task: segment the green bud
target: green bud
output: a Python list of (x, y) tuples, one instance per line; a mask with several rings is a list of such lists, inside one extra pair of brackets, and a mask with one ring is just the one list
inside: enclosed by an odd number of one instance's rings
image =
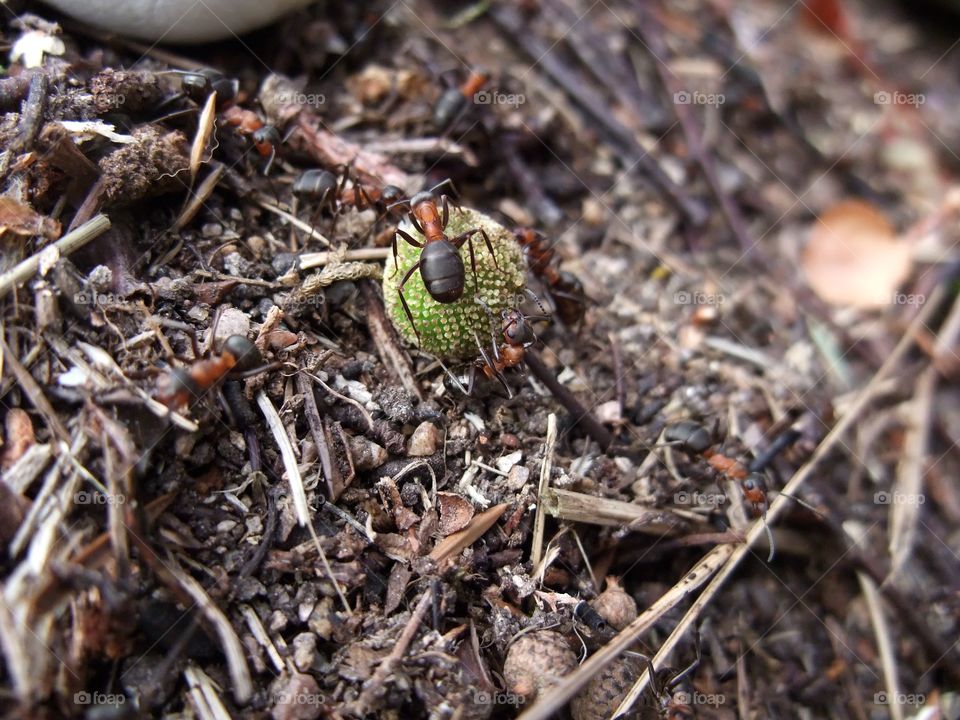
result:
[[(421, 339), (420, 348), (443, 359), (471, 359), (479, 356), (474, 333), (487, 348), (490, 342), (492, 328), (489, 315), (474, 297), (479, 297), (492, 310), (497, 326), (493, 330), (499, 339), (500, 311), (520, 305), (525, 284), (525, 264), (522, 249), (511, 232), (487, 216), (473, 209), (465, 208), (461, 211), (452, 207), (446, 233), (450, 239), (472, 228), (482, 228), (490, 239), (497, 261), (495, 265), (481, 234), (476, 233), (472, 238), (476, 268), (476, 280), (472, 268), (468, 241), (459, 249), (465, 268), (465, 287), (463, 296), (456, 302), (444, 304), (436, 302), (426, 290), (418, 269), (404, 285), (403, 292)], [(419, 259), (422, 249), (411, 245), (398, 235), (396, 239), (398, 260), (395, 264), (392, 252), (388, 257), (384, 271), (383, 290), (386, 310), (398, 332), (409, 344), (417, 346), (417, 336), (402, 306), (398, 292), (399, 286), (405, 274)], [(424, 240), (407, 219), (399, 227), (416, 240)]]

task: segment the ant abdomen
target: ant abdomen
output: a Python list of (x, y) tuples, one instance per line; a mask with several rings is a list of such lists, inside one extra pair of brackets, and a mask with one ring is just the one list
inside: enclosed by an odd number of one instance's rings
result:
[(441, 303), (451, 303), (461, 298), (464, 292), (464, 284), (465, 266), (459, 253), (450, 242), (439, 242), (428, 244), (423, 250), (420, 261), (420, 272), (425, 287), (433, 299)]
[(221, 353), (231, 355), (235, 361), (232, 369), (236, 371), (243, 372), (261, 366), (263, 362), (262, 356), (252, 341), (245, 337), (240, 335), (231, 335), (225, 340), (221, 349)]

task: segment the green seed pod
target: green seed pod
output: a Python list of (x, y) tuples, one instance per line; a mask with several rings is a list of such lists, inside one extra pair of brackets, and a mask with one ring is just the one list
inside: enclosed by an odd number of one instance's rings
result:
[[(490, 239), (497, 261), (495, 265), (481, 235), (477, 232), (472, 239), (476, 264), (476, 281), (472, 267), (468, 241), (459, 250), (465, 267), (464, 292), (460, 299), (452, 303), (438, 303), (428, 294), (418, 270), (404, 285), (403, 292), (421, 339), (420, 348), (443, 359), (471, 359), (479, 356), (474, 333), (488, 346), (492, 330), (500, 337), (499, 327), (491, 328), (490, 316), (474, 298), (478, 297), (493, 311), (496, 324), (500, 322), (500, 311), (520, 305), (525, 284), (525, 265), (522, 250), (510, 231), (476, 210), (451, 208), (446, 234), (451, 238), (473, 228), (482, 228)], [(399, 297), (398, 288), (406, 272), (419, 260), (422, 250), (409, 244), (402, 237), (397, 236), (398, 261), (395, 265), (392, 252), (388, 257), (384, 271), (383, 290), (386, 310), (398, 332), (411, 345), (417, 346), (417, 336), (407, 317)], [(424, 239), (406, 219), (399, 227), (419, 242)]]

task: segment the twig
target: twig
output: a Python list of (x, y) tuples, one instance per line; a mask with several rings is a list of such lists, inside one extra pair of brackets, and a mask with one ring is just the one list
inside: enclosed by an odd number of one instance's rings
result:
[(537, 496), (539, 500), (537, 506), (534, 524), (531, 559), (533, 567), (537, 568), (540, 564), (543, 552), (543, 542), (545, 522), (545, 494), (549, 485), (557, 434), (556, 413), (549, 413), (548, 419), (543, 461), (541, 467)]
[(590, 437), (599, 444), (601, 449), (605, 451), (612, 445), (614, 437), (589, 411), (584, 408), (568, 389), (561, 384), (552, 372), (532, 349), (527, 349), (524, 356), (525, 362), (535, 377), (547, 387), (571, 415), (576, 425), (581, 425)]
[(732, 555), (734, 548), (728, 545), (722, 545), (713, 549), (698, 562), (691, 570), (684, 574), (680, 581), (656, 601), (601, 649), (587, 660), (576, 670), (551, 689), (549, 694), (540, 699), (520, 716), (520, 720), (546, 720), (556, 713), (599, 672), (631, 646), (638, 638), (711, 577)]
[(272, 403), (263, 390), (259, 390), (256, 396), (257, 403), (280, 449), (284, 466), (290, 485), (299, 524), (309, 530), (328, 578), (332, 584), (347, 614), (352, 615), (350, 606), (335, 576), (310, 520), (309, 508), (303, 483), (291, 442), (280, 417)]
[(406, 652), (424, 618), (425, 614), (433, 599), (433, 586), (431, 585), (424, 593), (406, 624), (392, 651), (380, 664), (375, 672), (365, 684), (362, 692), (355, 702), (352, 709), (359, 717), (366, 715), (370, 706), (378, 692), (383, 692), (383, 686), (385, 681)]
[(27, 369), (21, 364), (4, 339), (4, 330), (0, 325), (0, 352), (2, 352), (2, 363), (3, 367), (9, 366), (10, 371), (21, 386), (25, 395), (43, 417), (51, 433), (64, 443), (70, 444), (70, 436), (58, 417), (56, 412), (44, 394), (42, 389)]
[(285, 210), (261, 197), (257, 196), (255, 200), (260, 207), (280, 217), (295, 227), (308, 234), (308, 236), (318, 240), (327, 247), (332, 247), (331, 241), (309, 224), (301, 220)]
[[(703, 143), (702, 132), (692, 113), (692, 106), (674, 102), (673, 106), (691, 154), (700, 166), (704, 177), (722, 211), (727, 223), (740, 245), (744, 255), (748, 257), (754, 256), (758, 253), (757, 244), (752, 238), (742, 214), (729, 196), (722, 188), (713, 160)], [(643, 45), (648, 49), (666, 92), (667, 98), (674, 98), (676, 93), (683, 90), (670, 70), (665, 64), (668, 53), (667, 46), (663, 39), (664, 29), (652, 13), (644, 12), (641, 16), (641, 21), (637, 23), (636, 30), (643, 39)]]
[[(921, 314), (916, 317), (886, 360), (852, 403), (846, 414), (842, 417), (821, 442), (807, 462), (797, 470), (770, 506), (765, 516), (753, 523), (743, 544), (737, 547), (724, 566), (685, 615), (665, 642), (663, 648), (675, 646), (681, 637), (693, 626), (700, 614), (715, 596), (765, 532), (765, 524), (774, 522), (787, 508), (802, 487), (817, 466), (855, 422), (881, 386), (883, 381), (899, 363), (913, 344), (914, 335), (930, 318), (937, 309), (944, 295), (944, 289), (938, 286)], [(649, 674), (645, 672), (630, 691), (614, 715), (623, 714), (630, 709), (647, 685)], [(654, 660), (654, 668), (658, 658), (662, 659), (667, 654), (658, 652)]]
[(510, 4), (501, 4), (491, 9), (491, 16), (522, 50), (536, 61), (554, 81), (564, 89), (569, 95), (614, 141), (627, 156), (624, 160), (628, 167), (637, 165), (670, 203), (694, 226), (702, 225), (707, 220), (707, 212), (701, 203), (688, 195), (686, 191), (673, 182), (657, 162), (638, 142), (631, 131), (620, 123), (609, 110), (609, 103), (605, 97), (596, 92), (576, 76), (565, 62), (550, 52), (551, 48), (529, 31), (519, 9)]
[(92, 218), (81, 226), (68, 233), (51, 245), (30, 257), (22, 261), (12, 269), (0, 275), (0, 296), (4, 295), (12, 289), (21, 285), (31, 278), (38, 271), (42, 258), (51, 258), (51, 253), (56, 253), (60, 256), (68, 255), (93, 240), (111, 227), (111, 223), (108, 217), (101, 214)]
[(298, 268), (305, 270), (325, 265), (333, 261), (344, 262), (357, 261), (386, 260), (390, 252), (390, 248), (358, 248), (341, 253), (337, 251), (326, 251), (311, 253), (305, 253), (300, 255)]
[(329, 447), (326, 441), (326, 437), (312, 385), (304, 373), (297, 373), (297, 383), (299, 392), (304, 398), (304, 403), (309, 426), (316, 446), (328, 492), (328, 497), (331, 501), (335, 500), (335, 494), (333, 482), (333, 466), (330, 455)]
[(372, 282), (367, 280), (360, 283), (367, 312), (367, 324), (379, 355), (393, 375), (403, 386), (407, 390), (421, 401), (425, 400), (422, 391), (414, 379), (413, 372), (409, 360), (397, 342), (392, 328), (386, 318), (382, 302)]

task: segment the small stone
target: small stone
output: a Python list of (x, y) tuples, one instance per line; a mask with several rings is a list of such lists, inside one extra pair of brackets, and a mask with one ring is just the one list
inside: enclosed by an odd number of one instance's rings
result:
[(527, 483), (530, 477), (530, 470), (524, 466), (516, 465), (509, 470), (506, 481), (507, 486), (512, 492), (517, 492), (523, 488)]
[(423, 422), (416, 429), (408, 442), (407, 453), (409, 457), (421, 457), (430, 456), (436, 453), (441, 439), (440, 431), (434, 423), (427, 422)]
[(223, 233), (223, 227), (218, 223), (207, 223), (202, 226), (201, 231), (203, 238), (211, 238), (220, 237)]
[(275, 610), (271, 613), (268, 628), (271, 633), (281, 633), (287, 626), (289, 621), (287, 615), (280, 610)]
[(319, 717), (324, 708), (324, 696), (320, 691), (317, 681), (310, 675), (294, 672), (285, 682), (281, 681), (274, 686), (277, 690), (272, 695), (274, 703), (271, 713), (273, 720), (313, 720)]
[(295, 636), (292, 642), (294, 649), (294, 664), (300, 671), (305, 672), (309, 670), (312, 666), (316, 657), (317, 643), (317, 637), (312, 633), (306, 631)]
[(247, 602), (260, 595), (266, 594), (266, 588), (258, 579), (251, 577), (246, 577), (237, 582), (234, 588), (235, 597), (238, 601)]
[(384, 448), (362, 436), (354, 436), (349, 439), (350, 452), (356, 469), (363, 471), (375, 469), (384, 463), (388, 457), (388, 453)]

